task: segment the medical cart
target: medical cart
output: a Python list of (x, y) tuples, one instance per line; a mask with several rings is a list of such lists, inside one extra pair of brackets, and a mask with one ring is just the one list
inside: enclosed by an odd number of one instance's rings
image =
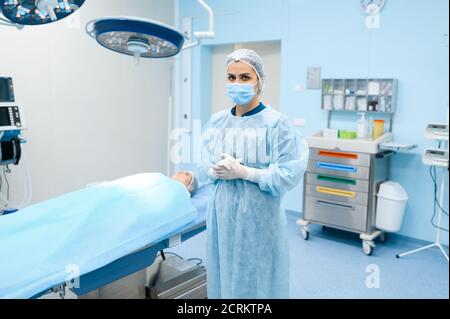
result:
[[(304, 240), (309, 240), (311, 223), (361, 234), (363, 252), (367, 255), (371, 255), (375, 246), (374, 239), (379, 237), (382, 242), (386, 239), (386, 234), (375, 227), (376, 217), (377, 194), (380, 184), (389, 179), (390, 157), (396, 153), (392, 149), (392, 125), (395, 108), (397, 81), (393, 79), (327, 79), (322, 81), (322, 108), (328, 112), (327, 126), (330, 130), (332, 113), (341, 112), (364, 112), (375, 116), (380, 115), (389, 119), (389, 131), (375, 140), (371, 139), (345, 139), (327, 136), (321, 132), (308, 138), (307, 142), (310, 148), (310, 154), (306, 176), (304, 180), (304, 195), (303, 208), (304, 216), (296, 222), (301, 228), (301, 233)], [(415, 146), (405, 145), (404, 149), (410, 149)]]

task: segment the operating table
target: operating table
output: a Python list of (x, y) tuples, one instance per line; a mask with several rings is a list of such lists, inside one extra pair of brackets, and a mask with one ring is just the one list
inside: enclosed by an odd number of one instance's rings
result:
[[(187, 210), (194, 207), (195, 211), (191, 213), (185, 212), (179, 215), (190, 216), (189, 222), (182, 223), (178, 223), (179, 227), (173, 228), (163, 228), (170, 231), (157, 236), (157, 239), (149, 242), (130, 253), (125, 254), (115, 259), (107, 264), (82, 274), (77, 278), (70, 278), (67, 280), (55, 283), (31, 296), (25, 297), (38, 298), (52, 292), (59, 292), (62, 296), (68, 288), (78, 296), (82, 296), (93, 291), (137, 272), (145, 269), (150, 266), (155, 262), (158, 252), (175, 246), (193, 237), (202, 232), (206, 229), (206, 211), (213, 185), (208, 185), (200, 189), (190, 200), (191, 205), (186, 205), (186, 209), (183, 205), (173, 206), (180, 210)], [(72, 285), (71, 279), (76, 280), (76, 285)], [(2, 260), (1, 263), (7, 263), (7, 260)], [(58, 252), (56, 254), (63, 254), (64, 252)], [(21, 214), (20, 210), (16, 215)], [(0, 272), (2, 267), (0, 263)], [(2, 284), (0, 281), (0, 289)]]
[[(152, 265), (155, 261), (158, 253), (163, 250), (174, 247), (203, 232), (206, 228), (206, 211), (213, 185), (211, 184), (200, 188), (192, 198), (192, 203), (197, 211), (197, 215), (194, 221), (187, 225), (169, 234), (162, 240), (148, 245), (105, 266), (87, 274), (83, 275), (79, 278), (79, 287), (69, 289), (78, 296), (83, 296), (99, 288), (119, 280), (144, 269)], [(62, 298), (65, 293), (66, 283), (62, 283), (53, 287), (34, 296), (33, 300), (49, 293), (58, 292)]]

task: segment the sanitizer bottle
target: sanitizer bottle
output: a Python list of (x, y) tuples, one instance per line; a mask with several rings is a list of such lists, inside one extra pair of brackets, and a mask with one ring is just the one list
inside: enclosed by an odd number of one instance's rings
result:
[(357, 138), (361, 139), (365, 139), (368, 138), (369, 124), (365, 117), (365, 113), (359, 113), (357, 114), (362, 116), (361, 117), (357, 122)]

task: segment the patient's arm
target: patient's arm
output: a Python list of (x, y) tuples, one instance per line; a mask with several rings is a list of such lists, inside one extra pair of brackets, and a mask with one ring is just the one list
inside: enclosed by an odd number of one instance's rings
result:
[(173, 179), (183, 184), (190, 193), (192, 197), (197, 189), (197, 185), (196, 180), (191, 172), (177, 172), (176, 174), (171, 177)]

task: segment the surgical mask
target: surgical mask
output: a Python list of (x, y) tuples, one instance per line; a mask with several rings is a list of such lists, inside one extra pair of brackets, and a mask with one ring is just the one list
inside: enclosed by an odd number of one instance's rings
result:
[(233, 101), (236, 105), (246, 105), (250, 103), (254, 98), (256, 94), (254, 90), (254, 88), (256, 84), (228, 84), (227, 87), (227, 94)]

